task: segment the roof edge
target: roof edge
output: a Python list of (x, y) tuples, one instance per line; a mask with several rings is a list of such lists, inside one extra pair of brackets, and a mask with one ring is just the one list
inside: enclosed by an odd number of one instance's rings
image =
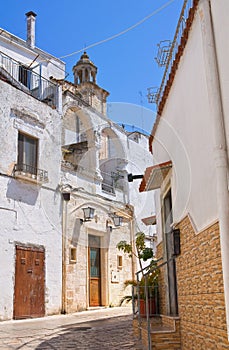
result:
[(169, 76), (169, 78), (164, 89), (162, 97), (160, 102), (158, 108), (156, 119), (151, 132), (149, 139), (149, 149), (152, 154), (153, 152), (152, 145), (158, 125), (159, 125), (160, 119), (170, 92), (180, 61), (187, 43), (190, 31), (192, 26), (199, 1), (200, 0), (194, 0), (193, 3), (193, 7), (191, 8), (190, 9), (185, 28), (181, 37), (177, 52), (175, 56)]

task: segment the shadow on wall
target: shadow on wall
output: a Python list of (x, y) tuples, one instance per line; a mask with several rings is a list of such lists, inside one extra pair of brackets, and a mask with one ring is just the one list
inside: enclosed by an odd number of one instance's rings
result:
[(10, 199), (12, 199), (16, 201), (22, 202), (29, 205), (35, 205), (39, 192), (40, 187), (34, 185), (23, 183), (13, 179), (10, 179), (8, 183), (7, 188), (6, 197)]
[(80, 234), (80, 232), (82, 224), (81, 219), (77, 219), (79, 218), (75, 219), (74, 228), (72, 236), (72, 242), (71, 242), (73, 246), (75, 246), (79, 244)]

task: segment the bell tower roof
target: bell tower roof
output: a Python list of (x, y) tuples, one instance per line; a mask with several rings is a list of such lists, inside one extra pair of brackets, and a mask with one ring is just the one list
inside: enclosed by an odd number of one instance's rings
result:
[(78, 61), (76, 65), (84, 63), (89, 63), (93, 65), (94, 65), (92, 61), (90, 60), (88, 55), (86, 51), (84, 51), (84, 52), (81, 56), (79, 61)]

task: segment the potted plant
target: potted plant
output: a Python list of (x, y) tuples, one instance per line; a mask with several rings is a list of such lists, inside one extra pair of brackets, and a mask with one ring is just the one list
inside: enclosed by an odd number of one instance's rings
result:
[(158, 313), (158, 281), (159, 271), (158, 269), (154, 269), (156, 266), (155, 262), (150, 264), (150, 269), (146, 276), (142, 277), (139, 283), (139, 303), (140, 315), (144, 317), (145, 317), (147, 312), (146, 309), (146, 294), (148, 291), (148, 305), (149, 315), (153, 315)]
[[(127, 280), (124, 284), (126, 288), (128, 285), (137, 286), (136, 289), (139, 294), (139, 299), (140, 303), (139, 307), (141, 316), (146, 316), (146, 293), (148, 290), (148, 307), (151, 315), (157, 313), (156, 306), (157, 290), (159, 270), (155, 269), (156, 265), (154, 258), (154, 254), (152, 248), (146, 247), (145, 242), (145, 234), (142, 232), (137, 232), (135, 242), (135, 247), (126, 241), (121, 241), (117, 244), (117, 248), (127, 254), (131, 259), (133, 255), (137, 257), (139, 263), (140, 269), (142, 272), (142, 276), (140, 281), (132, 280)], [(151, 259), (149, 264), (145, 272), (149, 271), (148, 273), (143, 275), (143, 261), (147, 261)], [(126, 295), (121, 299), (120, 304), (121, 304), (125, 301), (127, 302), (132, 300), (132, 295)], [(135, 293), (133, 298), (138, 299), (138, 294)]]

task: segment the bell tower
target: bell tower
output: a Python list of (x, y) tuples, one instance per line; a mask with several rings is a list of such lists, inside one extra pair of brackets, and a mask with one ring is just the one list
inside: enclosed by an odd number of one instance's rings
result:
[(73, 68), (74, 78), (74, 84), (77, 85), (87, 82), (91, 82), (95, 84), (96, 84), (97, 67), (94, 64), (89, 58), (89, 57), (85, 51), (80, 58), (80, 59)]
[(74, 85), (76, 86), (77, 90), (81, 95), (83, 100), (99, 112), (106, 115), (106, 100), (109, 95), (109, 93), (98, 85), (96, 80), (97, 74), (97, 68), (94, 64), (89, 58), (88, 54), (85, 51), (81, 56), (79, 61), (75, 65), (73, 68), (74, 80)]

